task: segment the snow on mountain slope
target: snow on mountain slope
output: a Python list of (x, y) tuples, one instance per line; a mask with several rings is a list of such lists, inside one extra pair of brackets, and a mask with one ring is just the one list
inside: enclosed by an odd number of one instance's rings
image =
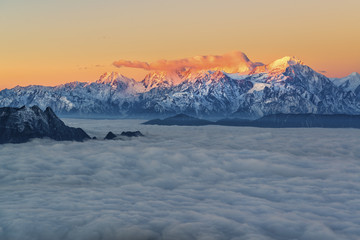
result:
[(173, 71), (174, 72), (153, 72), (146, 75), (144, 79), (141, 82), (145, 88), (146, 92), (154, 88), (167, 88), (175, 86), (181, 83), (183, 80), (181, 73)]
[(19, 87), (19, 86), (12, 89), (6, 89), (0, 92), (0, 106), (4, 106), (19, 107), (25, 105), (29, 106), (36, 105), (43, 109), (50, 105), (55, 112), (63, 114), (71, 113), (88, 114), (121, 114), (129, 108), (131, 103), (138, 93), (144, 91), (143, 85), (134, 80), (115, 73), (106, 73), (99, 78), (96, 82), (74, 82), (52, 87), (35, 86)]
[(269, 87), (267, 88), (271, 87), (271, 84), (266, 83), (262, 83), (254, 82), (253, 85), (253, 87), (247, 92), (251, 94), (255, 92), (253, 91), (259, 92), (264, 90), (266, 86), (267, 87)]
[(295, 57), (294, 57), (287, 56), (280, 59), (276, 60), (269, 64), (256, 67), (250, 74), (263, 73), (267, 73), (275, 75), (281, 73), (283, 73), (288, 67), (298, 65), (304, 65), (303, 62)]
[(114, 91), (111, 93), (117, 93), (121, 92), (122, 94), (131, 96), (140, 92), (144, 92), (145, 90), (143, 84), (140, 83), (131, 78), (128, 78), (122, 75), (115, 72), (110, 72), (112, 73), (106, 73), (101, 76), (97, 81), (92, 83), (88, 83), (87, 86), (91, 87), (100, 86), (107, 86), (107, 89)]
[(145, 111), (149, 111), (161, 113), (180, 113), (178, 112), (190, 113), (198, 115), (223, 115), (234, 111), (239, 107), (239, 103), (242, 94), (249, 90), (252, 86), (251, 82), (235, 80), (229, 77), (221, 71), (201, 71), (190, 73), (184, 77), (183, 82), (171, 88), (158, 89), (153, 89), (150, 91), (143, 94), (142, 103), (140, 107)]
[(350, 91), (347, 89), (355, 89), (359, 74), (353, 74), (346, 80), (330, 80), (323, 75), (315, 71), (298, 59), (293, 57), (284, 57), (267, 65), (255, 64), (249, 65), (251, 70), (250, 74), (226, 72), (217, 70), (203, 70), (185, 69), (181, 71), (155, 72), (148, 74), (141, 83), (116, 73), (107, 73), (103, 75), (96, 82), (74, 82), (53, 87), (33, 86), (6, 89), (0, 92), (0, 106), (11, 106), (16, 107), (37, 105), (44, 109), (48, 106), (52, 107), (55, 112), (63, 114), (114, 114), (122, 116), (154, 115), (161, 114), (188, 113), (200, 116), (248, 116), (259, 117), (264, 115), (282, 113), (306, 113), (329, 114), (335, 113), (360, 114), (360, 99), (357, 95), (357, 91)]
[(316, 113), (320, 114), (343, 113), (352, 114), (359, 113), (359, 104), (356, 100), (354, 94), (350, 94), (334, 85), (328, 78), (321, 74), (316, 72), (301, 61), (292, 57), (285, 57), (267, 65), (258, 67), (254, 69), (246, 80), (250, 81), (255, 85), (245, 96), (237, 113), (246, 112), (250, 112), (255, 115), (261, 116), (270, 114), (285, 113)]
[(256, 68), (251, 72), (250, 77), (252, 82), (271, 84), (271, 86), (275, 86), (281, 88), (295, 87), (298, 89), (303, 88), (311, 92), (316, 92), (320, 91), (325, 87), (334, 87), (334, 84), (325, 76), (315, 71), (305, 64), (300, 60), (294, 57), (284, 57), (264, 66), (260, 66)]
[(332, 82), (337, 86), (347, 91), (350, 91), (355, 92), (356, 90), (360, 85), (360, 74), (356, 72), (354, 72), (349, 75), (343, 78), (331, 78)]

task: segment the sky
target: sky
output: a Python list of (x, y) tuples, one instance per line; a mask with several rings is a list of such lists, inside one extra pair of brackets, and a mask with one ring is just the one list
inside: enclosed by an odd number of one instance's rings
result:
[[(359, 129), (327, 129), (323, 128), (293, 129), (277, 129), (213, 126), (193, 127), (140, 125), (140, 120), (107, 120), (65, 119), (66, 125), (83, 128), (90, 136), (97, 136), (98, 140), (82, 142), (59, 142), (46, 139), (35, 139), (29, 143), (0, 145), (0, 203), (1, 207), (0, 222), (0, 239), (23, 240), (45, 239), (58, 240), (196, 240), (212, 239), (216, 240), (277, 239), (320, 240), (359, 239), (360, 231), (360, 185), (360, 168)], [(102, 140), (109, 130), (117, 134), (126, 129), (131, 131), (140, 130), (146, 137), (123, 140)]]
[(162, 59), (171, 60), (190, 58), (196, 56), (220, 55), (236, 51), (244, 52), (253, 62), (269, 63), (284, 56), (295, 56), (317, 71), (321, 71), (329, 77), (342, 77), (356, 71), (360, 73), (360, 0), (307, 0), (297, 1), (275, 0), (271, 1), (265, 0), (244, 1), (240, 0), (166, 0), (31, 0), (0, 0), (0, 89), (32, 84), (53, 85), (73, 81), (94, 81), (105, 72), (116, 71), (140, 81), (147, 72), (146, 70), (126, 67), (116, 68), (112, 63), (119, 60), (154, 62)]

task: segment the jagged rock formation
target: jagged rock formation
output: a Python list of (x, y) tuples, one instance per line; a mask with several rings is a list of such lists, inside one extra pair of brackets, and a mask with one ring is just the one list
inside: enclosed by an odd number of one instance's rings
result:
[(111, 131), (109, 132), (108, 133), (105, 137), (104, 140), (111, 140), (116, 138), (117, 136), (113, 133)]
[[(120, 135), (120, 137), (138, 137), (145, 136), (139, 131), (123, 131)], [(120, 139), (122, 138), (120, 138), (115, 134), (110, 131), (105, 137), (104, 140)]]
[(139, 131), (124, 131), (119, 135), (123, 136), (130, 137), (140, 137), (145, 136)]
[(49, 106), (44, 112), (38, 106), (28, 107), (23, 107), (19, 108), (5, 107), (0, 109), (0, 143), (21, 143), (26, 142), (33, 138), (50, 138), (59, 141), (82, 141), (91, 138), (80, 128), (74, 128), (66, 126), (55, 114)]

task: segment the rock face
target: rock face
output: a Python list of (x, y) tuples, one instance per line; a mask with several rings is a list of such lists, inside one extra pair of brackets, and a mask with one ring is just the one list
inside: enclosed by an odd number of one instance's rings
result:
[[(138, 137), (145, 136), (139, 131), (124, 131), (119, 135), (123, 137), (125, 136), (126, 137)], [(118, 138), (118, 136), (110, 131), (105, 137), (104, 140), (120, 139), (122, 138)]]
[(254, 127), (277, 128), (313, 128), (317, 127), (324, 128), (360, 128), (360, 115), (351, 115), (335, 114), (331, 115), (303, 114), (276, 114), (270, 115), (254, 120), (234, 119), (222, 119), (213, 124), (219, 125), (230, 126), (249, 126)]
[(207, 70), (187, 70), (172, 72), (154, 72), (147, 75), (143, 81), (139, 82), (116, 73), (103, 74), (97, 82), (75, 82), (53, 87), (35, 86), (17, 87), (0, 91), (0, 106), (9, 106), (14, 107), (38, 105), (42, 108), (50, 105), (57, 114), (90, 115), (107, 115), (145, 117), (166, 116), (183, 113), (199, 117), (214, 117), (218, 118), (231, 117), (239, 117), (258, 118), (263, 116), (282, 113), (287, 114), (360, 114), (360, 74), (354, 73), (343, 79), (330, 79), (314, 70), (298, 59), (291, 57), (284, 57), (266, 65), (253, 64), (247, 68), (250, 72), (236, 73), (214, 68)]
[(47, 137), (59, 141), (82, 141), (91, 138), (80, 128), (74, 128), (66, 126), (63, 121), (61, 121), (49, 107), (43, 112), (38, 106), (34, 106), (32, 107), (26, 107), (16, 108), (8, 107), (0, 108), (0, 143), (21, 143), (26, 142), (33, 138), (43, 138)]
[(111, 132), (107, 132), (109, 133), (105, 136), (104, 140), (111, 140), (117, 137), (115, 134), (110, 131)]
[(121, 136), (132, 137), (138, 137), (145, 136), (139, 131), (123, 131), (121, 134)]

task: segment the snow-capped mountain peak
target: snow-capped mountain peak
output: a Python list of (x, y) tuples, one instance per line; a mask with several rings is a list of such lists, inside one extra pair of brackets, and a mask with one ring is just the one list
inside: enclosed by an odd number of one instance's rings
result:
[[(105, 85), (109, 86), (113, 89), (115, 90), (116, 89), (121, 91), (126, 92), (129, 94), (134, 94), (145, 91), (143, 85), (132, 78), (129, 78), (123, 75), (116, 72), (107, 72), (100, 76), (100, 77), (96, 82), (95, 80), (95, 84), (100, 85)], [(94, 83), (88, 83), (88, 85), (94, 85)]]
[(144, 79), (141, 83), (143, 84), (147, 92), (148, 91), (157, 87), (166, 87), (164, 88), (176, 86), (182, 82), (183, 82), (183, 77), (181, 73), (176, 71), (168, 71), (170, 72), (164, 71), (159, 71), (157, 72), (152, 72), (146, 75)]
[(333, 78), (331, 79), (335, 85), (342, 88), (347, 91), (350, 91), (355, 92), (356, 90), (360, 85), (360, 74), (356, 72), (354, 72), (349, 75), (343, 78)]
[(276, 70), (281, 70), (283, 71), (290, 66), (299, 65), (303, 65), (303, 62), (297, 58), (295, 57), (291, 57), (287, 56), (280, 59), (276, 60), (268, 65), (267, 68), (269, 71)]
[(136, 81), (132, 79), (124, 76), (123, 75), (116, 72), (107, 72), (100, 76), (100, 77), (96, 82), (96, 83), (105, 84), (110, 84), (110, 85), (114, 84), (114, 83), (119, 81), (123, 82), (127, 82)]
[(360, 74), (358, 72), (354, 72), (349, 75), (349, 76), (360, 79)]
[(263, 73), (268, 73), (277, 74), (285, 72), (289, 67), (294, 66), (300, 65), (304, 65), (304, 63), (299, 59), (295, 57), (285, 56), (285, 57), (278, 59), (269, 64), (263, 66), (259, 66), (254, 69), (250, 74)]
[(201, 70), (203, 71), (199, 71), (190, 73), (186, 76), (186, 80), (189, 82), (203, 81), (212, 82), (217, 82), (222, 79), (227, 78), (229, 78), (229, 76), (222, 71), (218, 70)]

